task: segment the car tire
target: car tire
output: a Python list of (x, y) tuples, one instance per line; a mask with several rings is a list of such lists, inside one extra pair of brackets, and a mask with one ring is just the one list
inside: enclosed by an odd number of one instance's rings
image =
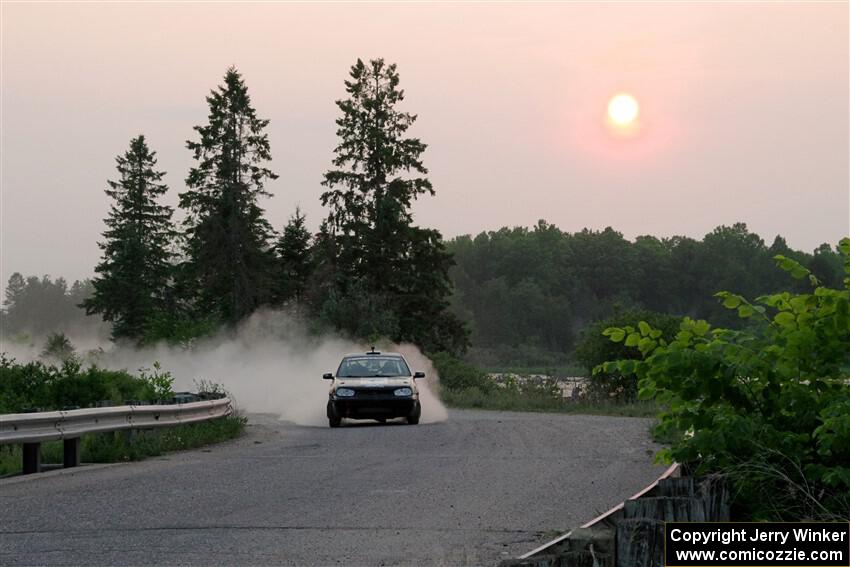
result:
[(329, 422), (329, 427), (334, 428), (341, 426), (341, 417), (338, 413), (333, 403), (329, 402), (327, 408), (327, 414)]
[(419, 423), (421, 414), (421, 407), (418, 402), (417, 402), (414, 408), (411, 412), (406, 418), (408, 424), (415, 425)]

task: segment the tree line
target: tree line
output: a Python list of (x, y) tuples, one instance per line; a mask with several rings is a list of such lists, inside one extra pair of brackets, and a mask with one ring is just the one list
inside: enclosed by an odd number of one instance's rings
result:
[[(827, 286), (841, 286), (841, 258), (831, 246), (821, 245), (812, 254), (790, 249), (782, 237), (776, 237), (770, 246), (743, 224), (718, 227), (702, 238), (641, 236), (630, 242), (613, 229), (569, 233), (542, 221), (532, 228), (509, 228), (451, 239), (442, 250), (456, 262), (450, 271), (449, 308), (470, 332), (469, 360), (485, 366), (510, 365), (542, 366), (574, 361), (590, 367), (612, 358), (613, 345), (600, 334), (605, 328), (645, 320), (664, 330), (683, 315), (733, 327), (743, 323), (712, 296), (718, 291), (727, 290), (754, 297), (790, 287), (772, 259), (777, 253), (796, 260)], [(271, 245), (273, 301), (321, 308), (313, 317), (365, 337), (374, 332), (388, 334), (398, 327), (386, 310), (388, 301), (368, 292), (361, 280), (346, 281), (319, 251), (319, 246), (329, 246), (330, 239), (321, 233), (315, 238), (305, 227), (305, 216), (297, 210)], [(15, 273), (7, 284), (2, 323), (5, 332), (41, 334), (78, 327), (90, 320), (77, 306), (91, 297), (95, 289), (91, 279), (68, 284), (62, 279), (27, 277)], [(208, 316), (155, 312), (144, 324), (144, 336), (181, 340), (218, 328), (219, 322)], [(805, 283), (796, 282), (794, 291), (805, 292)], [(169, 295), (158, 301), (173, 301)]]
[[(194, 159), (178, 201), (185, 218), (179, 225), (173, 222), (174, 209), (161, 202), (169, 187), (144, 134), (133, 138), (125, 152), (116, 157), (117, 178), (108, 182), (106, 193), (112, 199), (100, 247), (103, 253), (90, 283), (92, 292), (79, 303), (89, 315), (99, 315), (112, 325), (112, 339), (140, 343), (190, 338), (224, 325), (232, 327), (261, 307), (298, 305), (323, 324), (362, 338), (382, 337), (415, 343), (427, 350), (461, 352), (468, 341), (464, 326), (447, 308), (451, 287), (448, 272), (452, 262), (439, 231), (414, 226), (410, 208), (418, 197), (435, 194), (422, 159), (427, 144), (407, 133), (417, 116), (397, 109), (404, 98), (396, 66), (378, 59), (354, 64), (345, 83), (347, 98), (336, 102), (341, 115), (336, 119), (338, 141), (329, 170), (323, 175), (321, 201), (329, 212), (315, 236), (307, 230), (304, 215), (297, 209), (278, 233), (266, 218), (261, 200), (271, 196), (266, 184), (279, 176), (271, 169), (272, 154), (266, 128), (270, 122), (257, 115), (242, 75), (233, 67), (227, 70), (222, 83), (205, 98), (209, 109), (207, 123), (194, 127), (195, 137), (185, 142)], [(14, 318), (23, 307), (16, 288), (7, 292), (5, 318)]]
[[(470, 326), (472, 347), (467, 358), (482, 365), (557, 365), (569, 360), (585, 329), (598, 329), (593, 323), (613, 317), (617, 320), (628, 313), (639, 312), (646, 318), (647, 311), (709, 320), (718, 325), (737, 327), (743, 322), (716, 300), (713, 294), (724, 289), (753, 298), (789, 288), (783, 273), (775, 268), (774, 256), (780, 254), (796, 260), (827, 286), (840, 287), (843, 275), (842, 259), (837, 250), (824, 243), (811, 254), (791, 249), (780, 235), (769, 245), (743, 223), (715, 228), (700, 240), (682, 236), (667, 238), (640, 235), (632, 242), (610, 227), (600, 231), (566, 232), (542, 220), (536, 226), (508, 228), (451, 239), (446, 248), (454, 256), (452, 310)], [(805, 292), (805, 282), (796, 282), (794, 291)]]
[(782, 289), (771, 258), (779, 253), (799, 261), (829, 287), (841, 282), (841, 257), (825, 243), (811, 254), (792, 250), (780, 236), (769, 245), (743, 224), (718, 227), (703, 238), (638, 236), (632, 243), (615, 230), (566, 232), (542, 220), (532, 228), (508, 228), (444, 241), (439, 231), (414, 225), (410, 209), (416, 198), (435, 194), (422, 158), (427, 145), (407, 133), (417, 116), (397, 108), (404, 99), (396, 66), (379, 59), (354, 63), (345, 82), (346, 97), (337, 101), (337, 143), (318, 198), (328, 212), (315, 235), (307, 229), (305, 216), (297, 208), (279, 232), (270, 224), (260, 203), (270, 195), (266, 184), (276, 178), (266, 129), (270, 121), (257, 116), (243, 78), (235, 68), (228, 69), (222, 83), (207, 95), (208, 117), (186, 144), (194, 159), (178, 198), (183, 222), (173, 222), (174, 210), (161, 202), (169, 187), (144, 134), (131, 139), (127, 150), (116, 157), (116, 178), (105, 188), (111, 202), (101, 242), (102, 257), (92, 279), (70, 286), (63, 279), (10, 277), (2, 317), (4, 331), (40, 334), (60, 329), (81, 316), (77, 304), (110, 324), (113, 340), (148, 343), (164, 340), (180, 342), (238, 323), (262, 306), (296, 308), (316, 324), (362, 338), (384, 337), (417, 344), (428, 352), (462, 353), (471, 345), (467, 360), (484, 365), (547, 365), (569, 361), (582, 330), (605, 318), (637, 310), (708, 319), (720, 325), (741, 324), (712, 298), (717, 290), (729, 290), (752, 297)]
[(90, 280), (76, 281), (70, 285), (61, 277), (54, 280), (49, 276), (38, 277), (34, 276), (25, 277), (17, 272), (11, 275), (7, 283), (3, 305), (4, 309), (0, 313), (0, 324), (4, 336), (26, 333), (45, 337), (48, 333), (74, 328), (89, 327), (91, 320), (79, 306), (93, 292)]

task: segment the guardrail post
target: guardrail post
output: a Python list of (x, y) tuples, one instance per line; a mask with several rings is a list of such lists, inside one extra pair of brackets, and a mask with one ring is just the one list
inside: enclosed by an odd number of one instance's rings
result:
[(80, 448), (81, 438), (77, 437), (78, 438), (64, 439), (63, 464), (65, 468), (80, 466)]
[(29, 474), (41, 472), (41, 464), (40, 443), (23, 443), (23, 463), (22, 470), (23, 474)]

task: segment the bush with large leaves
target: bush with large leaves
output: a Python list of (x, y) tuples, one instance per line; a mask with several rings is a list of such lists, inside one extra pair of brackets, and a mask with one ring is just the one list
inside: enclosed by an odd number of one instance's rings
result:
[[(641, 354), (635, 340), (615, 342), (606, 339), (602, 332), (607, 328), (631, 325), (650, 324), (658, 336), (670, 339), (677, 333), (680, 318), (674, 316), (642, 309), (622, 310), (615, 309), (615, 314), (592, 324), (583, 331), (575, 349), (574, 356), (577, 362), (590, 372), (597, 366), (608, 360), (619, 359), (641, 359)], [(615, 398), (626, 401), (632, 401), (638, 396), (637, 380), (633, 374), (599, 371), (592, 374), (589, 381), (589, 395), (595, 399), (606, 399)]]
[(596, 371), (637, 375), (640, 397), (660, 401), (667, 409), (660, 417), (662, 430), (686, 432), (659, 457), (693, 465), (698, 472), (727, 472), (735, 486), (737, 509), (755, 519), (850, 519), (850, 237), (839, 244), (845, 267), (844, 289), (825, 288), (807, 269), (788, 257), (776, 256), (777, 265), (797, 279), (810, 279), (812, 293), (778, 293), (759, 297), (752, 301), (727, 291), (716, 294), (725, 306), (749, 322), (742, 331), (711, 327), (707, 321), (684, 318), (674, 339), (667, 341), (649, 323), (605, 329), (604, 333), (613, 341), (635, 344), (644, 357), (639, 360), (622, 360), (603, 363)]

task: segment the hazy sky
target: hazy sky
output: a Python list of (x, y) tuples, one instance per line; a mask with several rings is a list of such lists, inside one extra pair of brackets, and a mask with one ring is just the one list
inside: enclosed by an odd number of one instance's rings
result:
[[(106, 180), (115, 178), (114, 156), (125, 151), (131, 137), (143, 132), (158, 155), (174, 205), (192, 161), (184, 143), (207, 116), (205, 97), (232, 63), (243, 73), (259, 116), (267, 118), (277, 180), (268, 185), (274, 196), (262, 203), (277, 230), (300, 203), (314, 229), (324, 214), (318, 200), (323, 172), (329, 167), (335, 140), (336, 100), (344, 96), (343, 80), (355, 59), (382, 57), (397, 63), (407, 97), (403, 108), (420, 115), (413, 132), (430, 146), (423, 157), (438, 195), (415, 204), (416, 222), (440, 229), (446, 237), (510, 225), (531, 225), (542, 217), (568, 231), (612, 226), (631, 238), (640, 234), (701, 236), (719, 224), (743, 221), (769, 241), (779, 232), (795, 247), (807, 250), (850, 234), (848, 3), (634, 4), (229, 4), (173, 3), (34, 4), (2, 3), (2, 242), (0, 276), (3, 285), (12, 271), (78, 278), (90, 276), (100, 252), (96, 245), (108, 207)], [(630, 136), (616, 135), (604, 122), (608, 99), (621, 90), (633, 94), (641, 106), (639, 131)]]

